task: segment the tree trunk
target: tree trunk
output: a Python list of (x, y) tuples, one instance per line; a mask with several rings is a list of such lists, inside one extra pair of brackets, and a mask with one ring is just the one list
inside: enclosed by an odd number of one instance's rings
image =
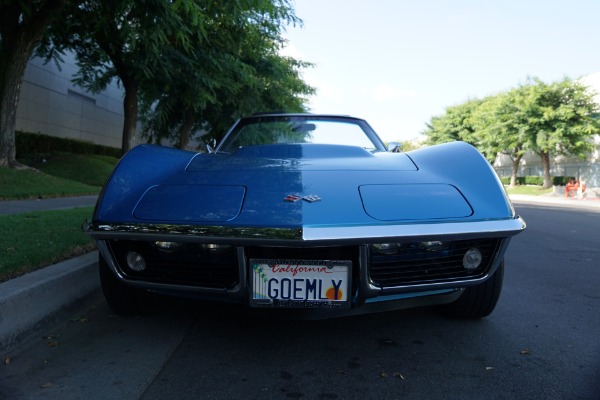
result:
[(550, 174), (550, 154), (544, 151), (540, 153), (540, 154), (544, 180), (543, 181), (543, 188), (546, 189), (551, 187), (552, 185), (552, 180)]
[(517, 185), (517, 178), (518, 170), (520, 163), (521, 160), (523, 156), (519, 155), (512, 159), (512, 170), (511, 174), (510, 187), (513, 188)]
[(3, 5), (1, 11), (3, 15), (3, 26), (0, 26), (0, 166), (13, 167), (21, 165), (16, 161), (15, 131), (16, 121), (16, 115), (24, 73), (30, 56), (35, 46), (42, 36), (45, 30), (66, 4), (67, 0), (48, 0), (41, 3), (41, 7), (37, 10), (35, 5), (27, 10), (30, 14), (25, 18), (21, 7)]
[(123, 155), (131, 149), (133, 148), (137, 125), (138, 113), (138, 81), (134, 78), (128, 78), (120, 77), (125, 91), (124, 102), (123, 101), (124, 110), (124, 121), (122, 137), (122, 153)]
[(193, 127), (195, 120), (195, 113), (191, 110), (187, 109), (184, 114), (184, 121), (181, 132), (179, 144), (179, 149), (185, 149), (189, 143), (191, 130)]
[(13, 167), (17, 165), (16, 158), (15, 132), (16, 120), (16, 114), (23, 77), (29, 55), (25, 51), (21, 54), (17, 51), (10, 57), (0, 57), (3, 65), (0, 67), (3, 72), (0, 85), (0, 166), (7, 167)]

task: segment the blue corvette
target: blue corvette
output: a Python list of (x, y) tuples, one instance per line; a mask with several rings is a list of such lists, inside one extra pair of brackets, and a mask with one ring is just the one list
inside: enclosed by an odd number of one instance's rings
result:
[(83, 229), (98, 241), (101, 285), (108, 304), (117, 314), (143, 313), (150, 292), (243, 304), (252, 307), (318, 318), (436, 304), (444, 314), (461, 318), (480, 318), (489, 315), (495, 307), (502, 288), (505, 252), (511, 237), (526, 229), (524, 221), (517, 216), (493, 169), (475, 148), (459, 141), (404, 153), (388, 149), (365, 120), (344, 116), (301, 114), (264, 114), (238, 120), (215, 149), (203, 154), (153, 145), (139, 145), (124, 156), (103, 189), (91, 220)]

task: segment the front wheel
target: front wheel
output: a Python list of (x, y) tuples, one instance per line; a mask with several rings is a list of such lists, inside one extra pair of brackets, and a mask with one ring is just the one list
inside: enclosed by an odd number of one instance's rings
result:
[(146, 314), (152, 310), (153, 300), (151, 294), (141, 289), (129, 286), (120, 281), (110, 269), (101, 254), (99, 257), (99, 271), (101, 287), (105, 298), (108, 304), (114, 313), (120, 315), (139, 315)]
[(444, 315), (455, 318), (470, 319), (478, 319), (488, 316), (494, 309), (496, 305), (502, 289), (504, 272), (504, 261), (502, 261), (498, 268), (490, 278), (478, 285), (465, 288), (461, 296), (454, 302), (441, 306), (440, 310)]

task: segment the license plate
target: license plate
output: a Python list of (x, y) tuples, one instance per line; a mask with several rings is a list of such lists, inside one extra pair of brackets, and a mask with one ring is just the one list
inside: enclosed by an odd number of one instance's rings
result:
[(256, 307), (301, 308), (341, 308), (350, 306), (350, 281), (351, 261), (343, 260), (296, 260), (264, 259), (250, 259), (251, 275), (251, 294), (250, 305)]

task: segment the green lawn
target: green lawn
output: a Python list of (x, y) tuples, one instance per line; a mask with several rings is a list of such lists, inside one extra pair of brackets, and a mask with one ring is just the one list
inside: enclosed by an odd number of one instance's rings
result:
[(509, 186), (505, 186), (506, 190), (507, 190), (508, 194), (515, 194), (534, 195), (534, 196), (546, 194), (553, 192), (553, 188), (546, 189), (542, 189), (541, 186), (529, 185), (519, 185), (512, 188), (507, 187)]
[[(0, 216), (0, 282), (78, 255), (84, 254), (95, 249), (95, 242), (82, 233), (81, 226), (85, 219), (91, 219), (93, 207), (84, 207), (75, 209), (37, 212)], [(105, 156), (58, 153), (47, 155), (32, 155), (18, 158), (20, 162), (35, 169), (15, 169), (0, 168), (0, 200), (43, 198), (99, 194), (101, 188), (119, 159)]]
[(0, 200), (43, 198), (72, 196), (98, 194), (102, 186), (110, 174), (118, 160), (112, 157), (96, 155), (82, 155), (62, 153), (50, 155), (36, 155), (24, 157), (18, 161), (34, 169), (16, 169), (0, 168)]
[(84, 221), (91, 218), (93, 207), (83, 207), (74, 209), (37, 212), (0, 216), (0, 282), (7, 280), (34, 270), (75, 256), (84, 254), (95, 249), (95, 243), (81, 231), (81, 226)]
[(27, 156), (22, 162), (27, 165), (37, 169), (51, 176), (58, 177), (92, 186), (98, 188), (103, 185), (113, 169), (118, 160), (116, 158), (102, 155), (83, 155), (68, 153), (56, 153), (48, 155)]

